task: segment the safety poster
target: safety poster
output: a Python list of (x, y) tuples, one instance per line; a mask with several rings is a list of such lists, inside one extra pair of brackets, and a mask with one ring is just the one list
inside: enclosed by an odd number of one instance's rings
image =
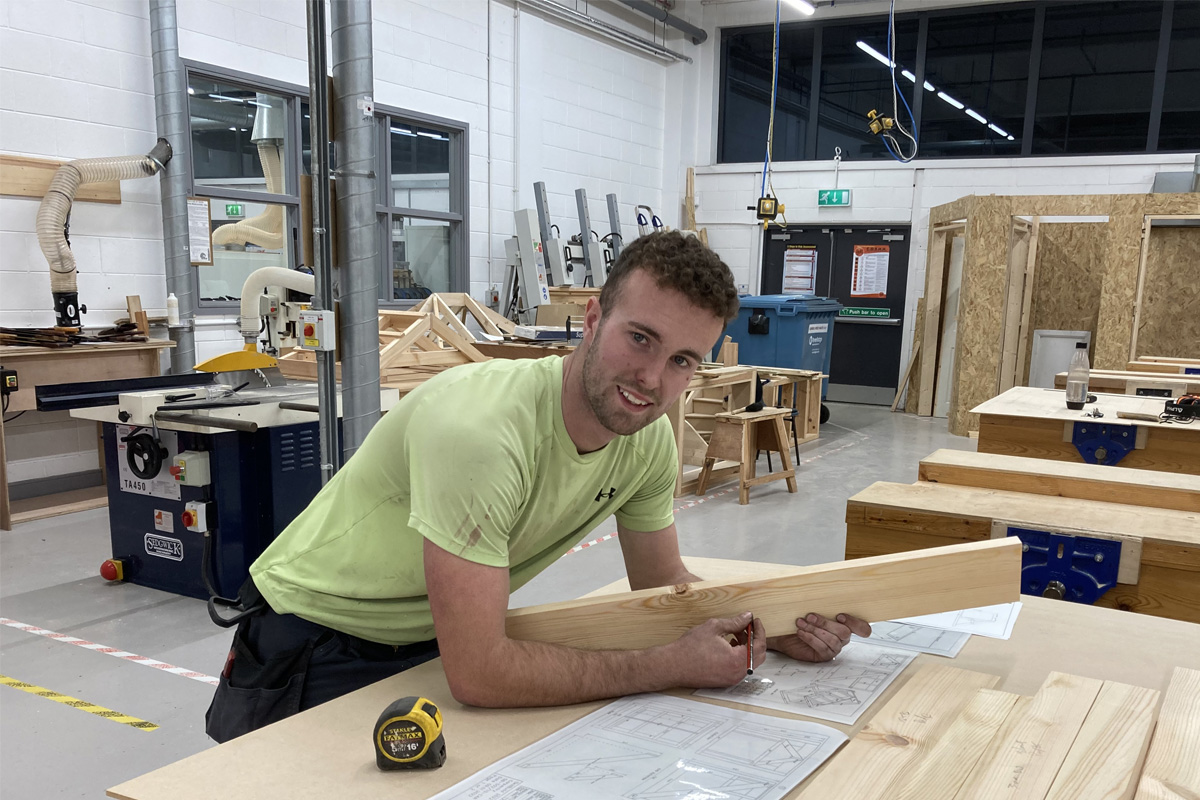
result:
[(783, 294), (813, 294), (815, 287), (815, 274), (817, 254), (816, 245), (788, 245), (784, 255)]
[(853, 270), (851, 289), (851, 297), (859, 297), (886, 298), (887, 290), (890, 249), (889, 245), (854, 245)]

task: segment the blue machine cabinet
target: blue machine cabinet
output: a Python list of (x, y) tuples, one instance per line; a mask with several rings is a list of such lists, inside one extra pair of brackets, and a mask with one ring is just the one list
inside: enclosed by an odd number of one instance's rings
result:
[[(206, 503), (210, 534), (209, 577), (218, 595), (233, 597), (248, 576), (249, 566), (316, 494), (321, 485), (318, 426), (317, 422), (264, 428), (252, 433), (234, 431), (206, 434), (159, 429), (160, 443), (167, 452), (159, 472), (144, 480), (130, 472), (129, 444), (120, 440), (133, 435), (151, 433), (150, 429), (105, 422), (103, 428), (113, 558), (122, 561), (125, 581), (204, 600), (210, 596), (204, 580), (206, 536), (187, 529), (181, 517), (188, 501)], [(168, 471), (174, 456), (183, 451), (201, 451), (209, 453), (211, 481), (207, 486), (179, 485)]]

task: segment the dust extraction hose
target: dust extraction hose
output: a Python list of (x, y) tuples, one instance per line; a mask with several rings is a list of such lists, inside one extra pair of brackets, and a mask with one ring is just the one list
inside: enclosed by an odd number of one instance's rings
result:
[(78, 302), (76, 275), (76, 262), (67, 239), (67, 226), (72, 203), (79, 187), (84, 184), (132, 179), (151, 176), (160, 171), (171, 158), (171, 148), (167, 140), (160, 138), (148, 155), (84, 159), (68, 162), (57, 170), (41, 203), (36, 218), (36, 232), (40, 248), (49, 264), (57, 327), (80, 328), (80, 308)]
[[(271, 250), (282, 249), (284, 242), (283, 206), (270, 204), (264, 212), (252, 218), (220, 226), (213, 231), (213, 246), (229, 244), (250, 243)], [(257, 142), (259, 156), (266, 184), (266, 192), (279, 195), (283, 189), (283, 182), (279, 144), (272, 139)]]

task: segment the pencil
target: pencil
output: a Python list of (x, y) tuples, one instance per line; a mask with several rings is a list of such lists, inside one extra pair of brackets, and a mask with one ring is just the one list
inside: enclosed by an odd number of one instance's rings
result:
[(753, 648), (754, 624), (753, 617), (747, 628), (747, 675), (753, 675)]

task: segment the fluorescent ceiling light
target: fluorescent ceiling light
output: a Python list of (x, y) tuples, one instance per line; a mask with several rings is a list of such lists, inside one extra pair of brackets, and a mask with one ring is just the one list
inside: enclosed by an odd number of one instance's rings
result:
[(401, 128), (392, 126), (390, 129), (392, 133), (400, 134), (408, 136), (415, 136), (415, 134), (410, 130), (406, 128)]
[(448, 138), (435, 133), (423, 131), (417, 131), (417, 135), (441, 141), (448, 141)]
[(1010, 139), (1012, 138), (1008, 133), (994, 124), (990, 123), (988, 125), (989, 128), (1001, 136), (1007, 137)]
[(215, 93), (209, 93), (208, 97), (219, 101), (243, 103), (242, 98), (237, 98)]
[(189, 95), (193, 95), (195, 94), (195, 90), (193, 87), (189, 86), (187, 90), (187, 91)]
[(803, 14), (807, 16), (812, 16), (815, 11), (815, 7), (807, 0), (785, 0), (786, 4)]
[(892, 61), (884, 55), (875, 50), (863, 41), (860, 40), (855, 43), (860, 49), (886, 66), (890, 68), (894, 66)]
[(1008, 141), (1014, 141), (1015, 139), (1015, 137), (1011, 135), (1008, 135), (1007, 138)]
[(273, 108), (273, 105), (269, 103), (263, 103), (256, 100), (247, 100), (248, 103), (254, 106), (265, 108)]
[(887, 57), (864, 42), (860, 40), (855, 43), (860, 49), (881, 63), (890, 68), (894, 66), (893, 62)]
[(910, 81), (915, 83), (915, 76), (910, 71), (906, 70), (902, 70), (902, 75)]
[(966, 114), (971, 117), (983, 124), (987, 124), (988, 121), (981, 115), (969, 108), (966, 108), (965, 111)]
[(936, 91), (935, 87), (927, 81), (925, 81), (924, 86), (925, 90), (932, 92)]
[(235, 131), (235, 132), (239, 129), (236, 127), (233, 126), (229, 127), (230, 132), (231, 131)]
[(960, 110), (966, 106), (943, 92), (938, 91), (937, 96), (949, 104)]

